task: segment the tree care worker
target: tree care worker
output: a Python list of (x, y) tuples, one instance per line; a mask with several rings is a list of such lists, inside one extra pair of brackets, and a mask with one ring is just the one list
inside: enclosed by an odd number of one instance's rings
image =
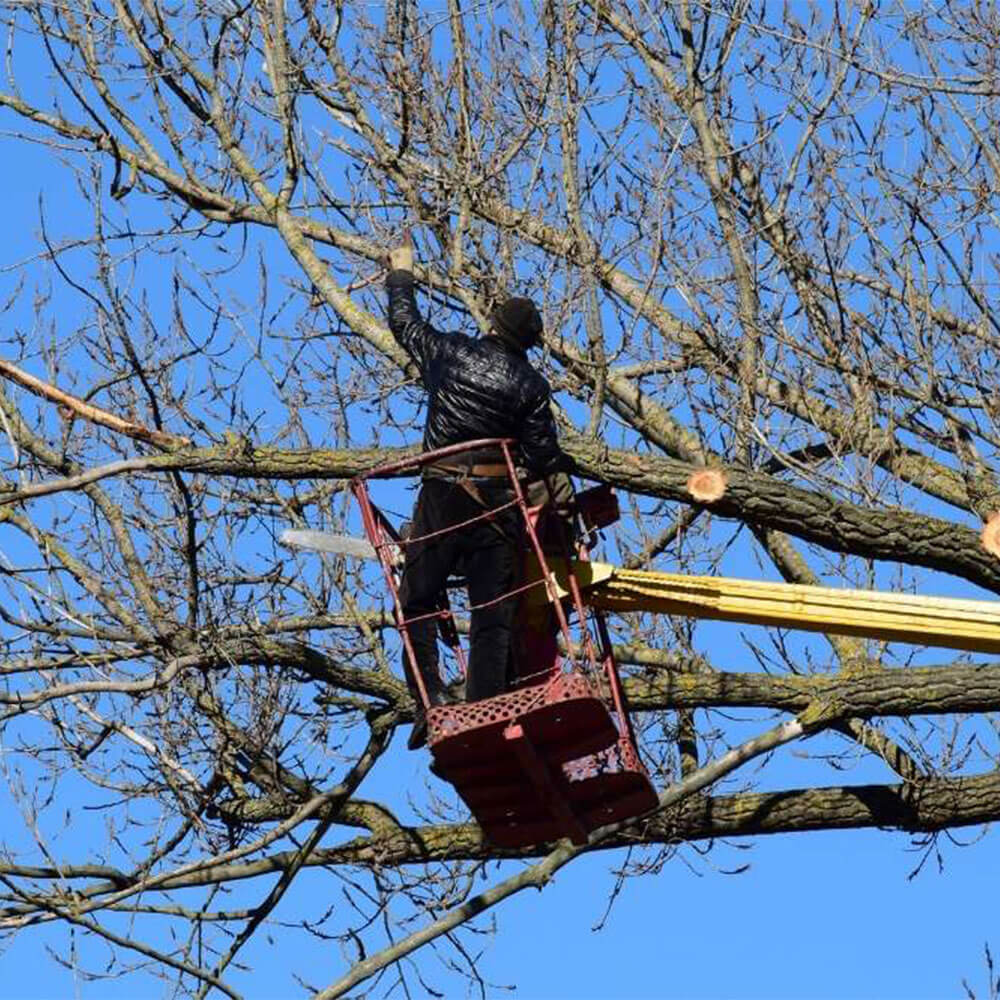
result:
[[(543, 326), (537, 307), (528, 298), (510, 298), (492, 313), (489, 333), (478, 338), (435, 330), (421, 315), (415, 302), (412, 243), (408, 240), (390, 253), (387, 282), (390, 332), (417, 365), (429, 401), (423, 443), (425, 452), (483, 438), (508, 438), (516, 440), (515, 460), (528, 481), (544, 481), (556, 508), (571, 503), (573, 489), (566, 471), (569, 461), (560, 448), (550, 404), (551, 392), (548, 382), (528, 361), (527, 352), (540, 343)], [(476, 449), (426, 465), (413, 519), (412, 542), (406, 545), (400, 597), (404, 619), (434, 614), (448, 577), (460, 563), (467, 581), (472, 619), (466, 697), (471, 702), (505, 692), (516, 596), (501, 599), (517, 586), (523, 549), (521, 515), (516, 505), (450, 532), (445, 530), (509, 503), (515, 498), (501, 450)], [(407, 626), (417, 665), (433, 706), (447, 699), (438, 669), (436, 618), (428, 617)], [(420, 708), (408, 745), (413, 750), (426, 743), (426, 717)], [(419, 705), (415, 683), (404, 655), (407, 682)]]

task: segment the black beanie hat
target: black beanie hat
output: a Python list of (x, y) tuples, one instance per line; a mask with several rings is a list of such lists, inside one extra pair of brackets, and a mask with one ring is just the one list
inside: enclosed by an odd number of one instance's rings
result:
[(532, 348), (538, 343), (543, 327), (540, 315), (535, 305), (529, 298), (515, 297), (507, 300), (493, 311), (491, 319), (497, 332), (525, 350)]

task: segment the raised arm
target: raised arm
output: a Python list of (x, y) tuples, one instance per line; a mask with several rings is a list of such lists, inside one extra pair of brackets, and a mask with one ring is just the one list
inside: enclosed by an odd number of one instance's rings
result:
[(434, 356), (442, 335), (425, 321), (416, 304), (414, 288), (412, 243), (408, 239), (389, 254), (390, 271), (386, 281), (388, 296), (388, 320), (390, 331), (396, 340), (412, 358), (423, 374)]

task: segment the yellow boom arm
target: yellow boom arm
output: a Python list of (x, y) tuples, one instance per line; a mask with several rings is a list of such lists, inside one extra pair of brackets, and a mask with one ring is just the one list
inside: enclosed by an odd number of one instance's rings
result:
[[(716, 577), (700, 577), (623, 569), (602, 563), (573, 562), (584, 602), (603, 610), (619, 612), (649, 612), (825, 632), (988, 653), (1000, 653), (1000, 602), (960, 599), (798, 585)], [(550, 560), (560, 596), (566, 596), (565, 568), (556, 560)], [(546, 600), (543, 586), (534, 589), (538, 601)]]

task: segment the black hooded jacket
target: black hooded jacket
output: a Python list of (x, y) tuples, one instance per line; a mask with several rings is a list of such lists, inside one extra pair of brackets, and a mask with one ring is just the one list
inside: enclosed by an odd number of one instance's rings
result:
[(424, 437), (425, 451), (482, 438), (513, 438), (519, 443), (520, 460), (534, 475), (549, 475), (566, 469), (569, 462), (559, 446), (550, 404), (550, 386), (529, 362), (524, 351), (497, 336), (477, 338), (439, 332), (423, 319), (415, 302), (412, 273), (403, 269), (390, 272), (386, 283), (389, 299), (389, 327), (394, 337), (416, 363), (429, 398)]

